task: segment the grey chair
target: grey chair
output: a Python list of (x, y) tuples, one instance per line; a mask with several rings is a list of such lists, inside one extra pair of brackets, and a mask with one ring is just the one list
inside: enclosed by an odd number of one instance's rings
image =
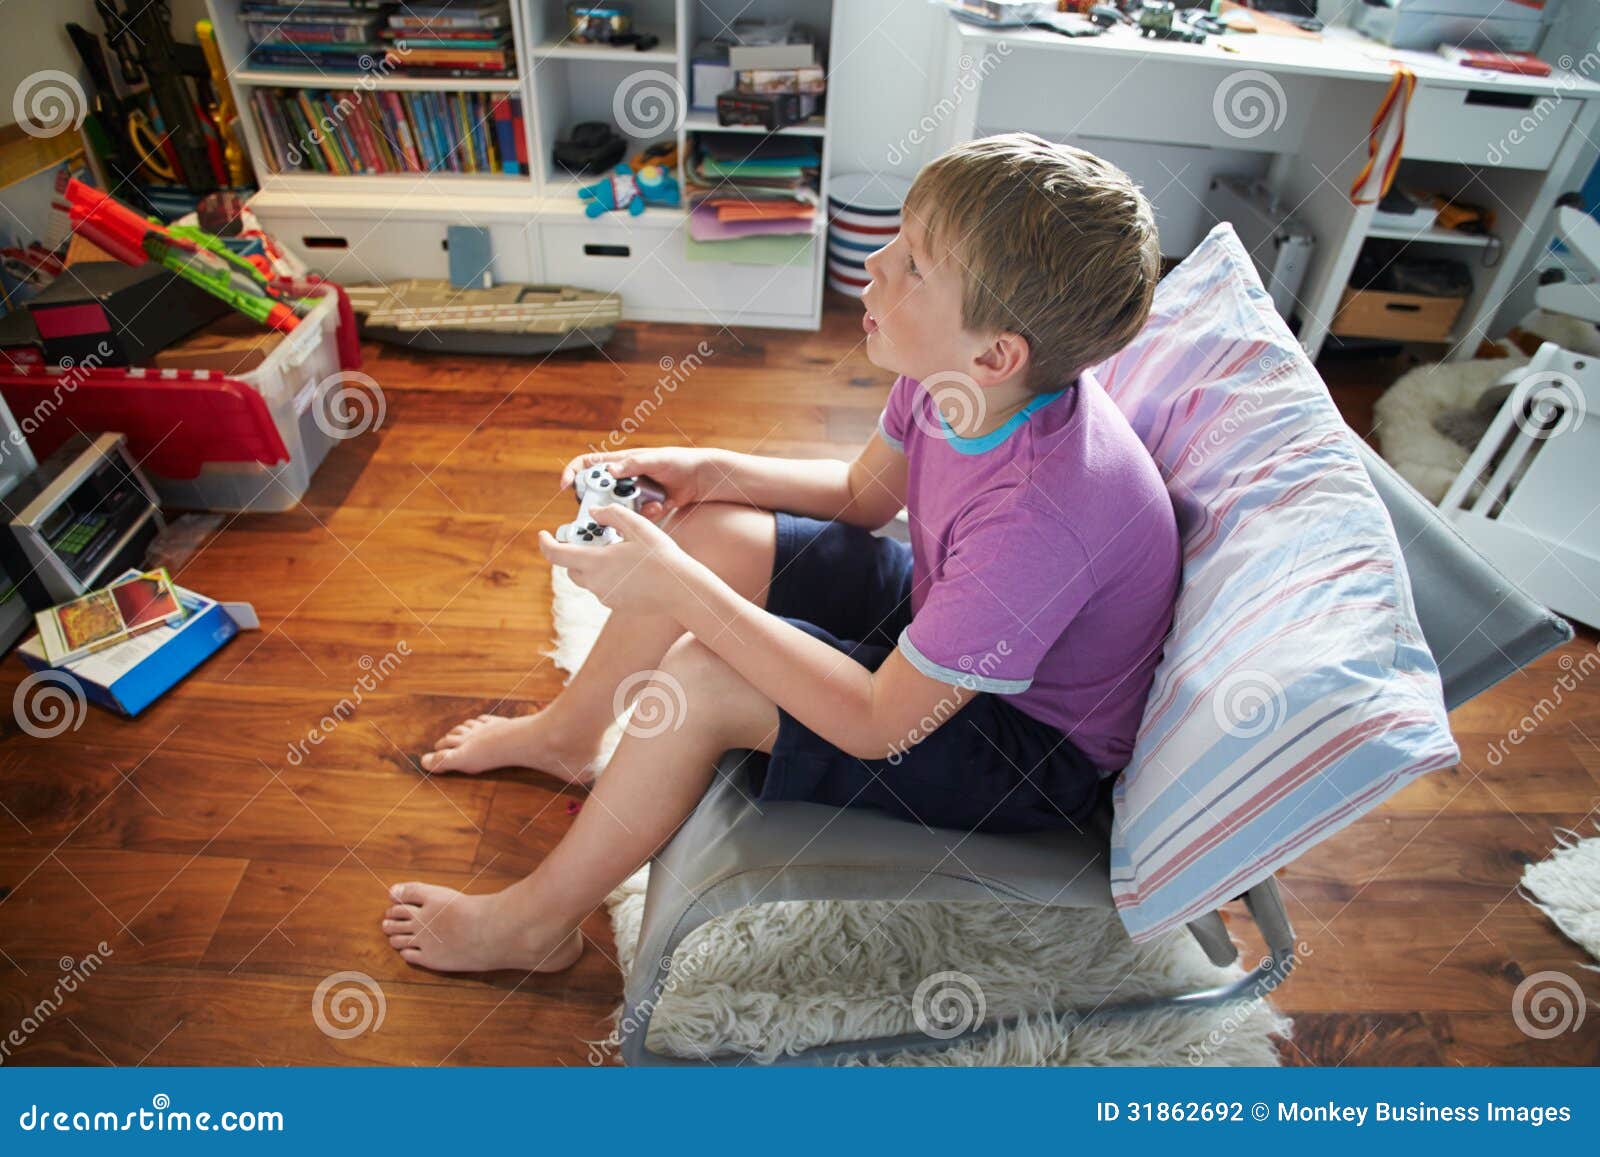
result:
[[(670, 971), (671, 956), (686, 935), (708, 920), (748, 905), (800, 900), (1002, 901), (1073, 908), (1113, 908), (1109, 879), (1109, 813), (1084, 834), (991, 835), (932, 830), (866, 810), (840, 810), (804, 803), (768, 803), (758, 811), (737, 787), (746, 761), (764, 756), (730, 751), (704, 800), (656, 860), (651, 874), (635, 963), (626, 985), (620, 1051), (632, 1065), (736, 1064), (749, 1059), (736, 1055), (687, 1060), (652, 1052), (646, 1045), (647, 1029)], [(1572, 637), (1571, 626), (1522, 594), (1461, 539), (1415, 491), (1363, 445), (1363, 460), (1388, 511), (1404, 553), (1421, 626), (1440, 668), (1446, 702), (1453, 709)], [(1089, 1012), (1054, 1010), (1068, 1023), (1174, 1006), (1206, 1006), (1267, 995), (1294, 967), (1294, 934), (1273, 878), (1243, 894), (1271, 956), (1224, 987), (1104, 1007)], [(830, 1044), (779, 1058), (779, 1064), (817, 1064), (837, 1058), (939, 1048), (991, 1035), (1009, 1021), (996, 1020), (949, 1039), (912, 1034)], [(1239, 956), (1217, 910), (1187, 926), (1215, 965), (1231, 965)], [(949, 854), (959, 840), (959, 861)]]

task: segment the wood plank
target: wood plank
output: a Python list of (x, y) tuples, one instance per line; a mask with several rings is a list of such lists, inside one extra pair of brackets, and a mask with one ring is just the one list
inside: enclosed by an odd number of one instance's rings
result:
[(224, 909), (246, 866), (242, 859), (62, 847), (58, 849), (0, 851), (0, 947), (14, 965), (82, 958), (104, 941), (118, 965), (192, 963), (201, 958)]
[[(227, 975), (244, 974), (322, 977), (339, 970), (358, 970), (384, 983), (458, 988), (464, 979), (408, 966), (390, 947), (378, 924), (390, 903), (387, 887), (414, 878), (414, 873), (350, 864), (333, 868), (257, 861), (251, 863), (220, 922), (199, 968)], [(620, 979), (607, 916), (600, 911), (585, 922), (586, 950), (574, 968), (538, 981), (539, 990), (551, 996), (603, 1008), (614, 999)], [(425, 881), (476, 893), (495, 891), (515, 881), (518, 874), (498, 869), (490, 871), (425, 873)], [(523, 972), (505, 971), (472, 977), (473, 987), (512, 992), (525, 980)]]
[[(376, 991), (355, 981), (336, 985), (324, 996), (322, 1022), (338, 1032), (375, 1025), (349, 1038), (332, 1037), (320, 1027), (312, 1011), (321, 977), (279, 976), (166, 969), (122, 970), (107, 968), (69, 998), (11, 1058), (24, 1064), (120, 1065), (513, 1065), (588, 1064), (588, 1043), (608, 1034), (611, 1003), (563, 998), (560, 979), (535, 974), (510, 991), (463, 979), (449, 986), (379, 982)], [(39, 981), (33, 992), (0, 986), (0, 1014), (8, 1024), (19, 1024), (48, 986)], [(331, 1004), (339, 992), (348, 992), (345, 1021)], [(363, 991), (373, 1012), (364, 1018), (354, 998)], [(383, 1020), (377, 1021), (378, 993), (382, 993)]]
[[(380, 773), (346, 771), (319, 765), (269, 767), (258, 761), (203, 759), (165, 748), (135, 763), (114, 749), (90, 748), (73, 777), (84, 785), (68, 791), (52, 785), (62, 779), (58, 762), (33, 752), (14, 763), (0, 792), (14, 823), (27, 827), (11, 844), (45, 852), (70, 836), (70, 847), (133, 850), (242, 858), (263, 857), (328, 866), (341, 863), (376, 863), (413, 870), (463, 869), (472, 863), (486, 826), (493, 783), (467, 777), (432, 777), (392, 768)], [(105, 806), (64, 806), (91, 795)]]

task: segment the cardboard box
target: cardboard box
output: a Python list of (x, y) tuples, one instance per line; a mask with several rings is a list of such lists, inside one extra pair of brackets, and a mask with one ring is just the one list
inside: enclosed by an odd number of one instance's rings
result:
[(207, 370), (233, 376), (250, 372), (259, 368), (284, 339), (285, 334), (267, 328), (236, 312), (231, 311), (201, 330), (157, 353), (154, 358), (154, 366), (162, 369)]
[[(37, 634), (20, 644), (17, 653), (32, 671), (54, 671), (71, 679), (81, 688), (87, 700), (129, 718), (136, 716), (244, 629), (256, 629), (259, 624), (254, 608), (248, 602), (220, 602), (175, 585), (175, 593), (189, 614), (177, 626), (163, 626), (58, 668), (49, 665)], [(138, 575), (137, 568), (124, 572), (118, 579)]]
[(1466, 301), (1465, 297), (1443, 297), (1357, 289), (1346, 287), (1329, 332), (1338, 336), (1438, 342), (1448, 342), (1453, 327)]
[(691, 108), (703, 110), (715, 110), (717, 97), (722, 93), (735, 87), (737, 74), (728, 62), (727, 47), (710, 41), (704, 41), (696, 45), (691, 55)]
[(803, 68), (746, 70), (737, 73), (737, 91), (743, 93), (795, 93), (816, 96), (823, 94), (826, 88), (825, 71), (819, 66), (808, 66)]
[(791, 69), (815, 65), (815, 48), (810, 42), (792, 42), (785, 44), (751, 45), (732, 45), (728, 51), (729, 64), (736, 71), (763, 69)]

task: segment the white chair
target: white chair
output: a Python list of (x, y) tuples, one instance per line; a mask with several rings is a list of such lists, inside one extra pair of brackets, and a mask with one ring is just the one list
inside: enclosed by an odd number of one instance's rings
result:
[(1476, 548), (1530, 596), (1558, 612), (1592, 626), (1600, 626), (1600, 360), (1546, 342), (1528, 365), (1509, 375), (1514, 388), (1443, 499), (1440, 512)]

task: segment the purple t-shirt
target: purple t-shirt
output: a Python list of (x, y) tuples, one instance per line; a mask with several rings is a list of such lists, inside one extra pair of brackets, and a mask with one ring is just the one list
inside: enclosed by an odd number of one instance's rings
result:
[(908, 459), (907, 503), (913, 559), (912, 621), (899, 638), (899, 649), (918, 670), (934, 679), (1005, 696), (1024, 713), (1060, 729), (1092, 762), (1108, 773), (1126, 766), (1172, 615), (1182, 558), (1174, 514), (1157, 467), (1122, 414), (1087, 371), (1073, 388), (1039, 396), (998, 430), (976, 439), (955, 435), (920, 382), (901, 376), (892, 388), (878, 431)]

